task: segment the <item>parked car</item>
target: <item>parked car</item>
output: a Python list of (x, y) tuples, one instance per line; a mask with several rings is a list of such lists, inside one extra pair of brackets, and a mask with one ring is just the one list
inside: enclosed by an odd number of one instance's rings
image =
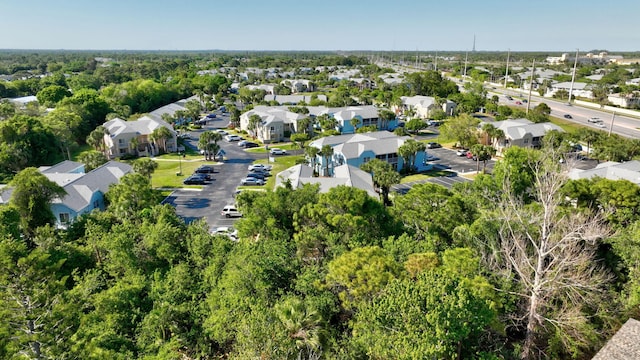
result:
[(271, 165), (259, 164), (251, 164), (253, 165), (249, 165), (248, 170), (251, 171), (255, 169), (260, 169), (264, 170), (269, 171), (273, 168), (272, 167)]
[(251, 177), (248, 177), (241, 180), (241, 185), (246, 186), (251, 186), (255, 185), (260, 186), (265, 184), (264, 180)]
[(209, 114), (205, 117), (212, 119), (216, 118), (217, 116), (216, 114), (212, 113)]
[(258, 168), (256, 169), (249, 170), (249, 173), (255, 173), (262, 174), (266, 176), (271, 176), (270, 171), (268, 170)]
[(216, 132), (217, 132), (224, 136), (229, 134), (228, 133), (228, 132), (222, 129), (217, 129)]
[(255, 172), (249, 172), (246, 177), (247, 178), (254, 178), (262, 180), (265, 180), (268, 175), (264, 174), (265, 173)]
[(201, 166), (197, 168), (194, 172), (196, 173), (205, 174), (211, 174), (215, 173), (215, 169), (213, 166), (209, 165), (201, 165)]
[(435, 161), (440, 159), (436, 156), (429, 154), (427, 154), (425, 158), (425, 161)]
[(204, 177), (198, 176), (194, 176), (192, 175), (183, 180), (183, 184), (188, 185), (202, 185), (206, 184), (206, 178)]
[(427, 144), (427, 148), (430, 149), (441, 148), (442, 146), (442, 145), (436, 142), (430, 142)]
[(242, 142), (241, 140), (238, 144), (239, 147), (248, 148), (252, 148), (257, 147), (260, 145), (258, 144), (250, 141), (244, 140)]
[(212, 179), (212, 178), (211, 174), (207, 173), (193, 173), (191, 176), (191, 177), (202, 178), (206, 181), (208, 181)]
[(463, 149), (460, 149), (456, 151), (456, 155), (462, 157), (467, 155), (468, 151)]
[(226, 138), (227, 141), (230, 142), (240, 141), (244, 139), (238, 135), (227, 135)]
[(475, 156), (469, 151), (465, 154), (466, 158), (471, 159)]
[(564, 118), (568, 119), (572, 119), (572, 116), (570, 114), (566, 114), (565, 113)]
[(286, 155), (287, 153), (287, 151), (283, 149), (277, 148), (271, 148), (270, 150), (270, 154), (273, 155)]
[(242, 215), (234, 205), (226, 205), (221, 212), (221, 216), (222, 215), (228, 218), (233, 217), (241, 217)]
[(218, 227), (212, 230), (210, 234), (217, 235), (224, 235), (228, 237), (233, 241), (237, 241), (238, 237), (238, 231), (232, 227), (222, 226), (223, 227)]

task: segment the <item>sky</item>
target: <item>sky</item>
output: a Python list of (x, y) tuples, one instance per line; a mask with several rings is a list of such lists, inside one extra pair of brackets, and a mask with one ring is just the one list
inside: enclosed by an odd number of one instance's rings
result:
[(572, 52), (576, 50), (640, 51), (640, 0), (552, 0), (517, 1), (497, 0), (314, 0), (102, 0), (0, 0), (0, 49), (133, 50), (289, 50), (460, 51), (473, 50), (474, 41), (476, 51), (539, 51)]

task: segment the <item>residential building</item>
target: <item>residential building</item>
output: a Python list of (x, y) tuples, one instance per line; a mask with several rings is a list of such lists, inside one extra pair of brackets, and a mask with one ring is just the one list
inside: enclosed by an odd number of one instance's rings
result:
[(574, 180), (581, 179), (591, 179), (597, 177), (613, 180), (626, 180), (640, 186), (640, 161), (635, 160), (622, 163), (610, 161), (598, 164), (595, 168), (586, 170), (577, 169), (572, 169), (569, 173), (569, 178)]
[(292, 93), (307, 92), (311, 92), (315, 91), (315, 87), (314, 83), (310, 80), (302, 79), (293, 79), (289, 80), (284, 80), (280, 83), (291, 89)]
[(585, 98), (589, 99), (593, 98), (593, 94), (591, 89), (591, 85), (586, 83), (580, 82), (574, 82), (572, 87), (570, 82), (563, 82), (559, 83), (555, 83), (551, 85), (544, 97), (551, 97), (555, 95), (557, 91), (562, 90), (566, 91), (567, 93), (571, 91), (572, 92), (572, 96)]
[[(101, 211), (105, 210), (104, 196), (112, 184), (117, 184), (122, 176), (132, 172), (132, 167), (127, 164), (114, 161), (110, 161), (85, 174), (84, 164), (71, 161), (64, 161), (53, 166), (39, 168), (40, 172), (65, 190), (66, 194), (62, 198), (54, 199), (51, 205), (51, 209), (55, 217), (57, 227), (64, 228), (74, 221), (80, 216), (97, 209)], [(11, 198), (12, 188), (5, 188), (0, 199), (0, 203), (7, 203)]]
[(449, 116), (453, 115), (457, 104), (453, 101), (447, 100), (439, 107), (434, 97), (417, 95), (410, 97), (405, 96), (401, 97), (402, 105), (396, 109), (402, 111), (408, 110), (412, 110), (416, 116), (424, 119), (429, 118), (432, 116), (434, 110), (441, 109)]
[[(290, 112), (287, 107), (257, 106), (240, 116), (240, 125), (241, 129), (247, 131), (262, 142), (266, 144), (283, 141), (288, 134), (298, 132), (298, 121), (307, 115)], [(249, 129), (250, 118), (254, 115), (261, 117), (261, 122), (257, 125), (256, 129)]]
[[(314, 162), (318, 167), (318, 173), (322, 176), (333, 176), (335, 167), (346, 164), (359, 168), (363, 164), (373, 159), (377, 159), (390, 163), (395, 170), (400, 171), (404, 166), (404, 160), (398, 155), (398, 148), (404, 144), (411, 137), (403, 136), (399, 136), (387, 131), (378, 131), (376, 132), (331, 136), (322, 138), (311, 142), (309, 146), (315, 147), (321, 150), (326, 145), (330, 146), (333, 150), (333, 154), (329, 157), (318, 155)], [(419, 152), (416, 156), (415, 165), (418, 171), (423, 171), (428, 170), (432, 167), (426, 162), (426, 152)]]
[[(268, 102), (274, 101), (279, 103), (281, 105), (295, 105), (300, 103), (304, 103), (309, 104), (312, 99), (312, 95), (265, 95), (264, 100)], [(326, 102), (327, 100), (326, 95), (317, 95), (316, 97), (318, 100)]]
[(564, 132), (562, 128), (550, 122), (544, 123), (534, 123), (527, 119), (514, 119), (495, 122), (482, 123), (481, 126), (484, 124), (490, 124), (498, 129), (503, 131), (504, 137), (494, 140), (493, 146), (495, 146), (498, 153), (502, 153), (507, 148), (511, 146), (527, 147), (532, 148), (539, 148), (542, 144), (542, 140), (547, 132), (554, 130)]
[(620, 93), (608, 95), (607, 100), (613, 105), (618, 106), (624, 108), (640, 108), (640, 92), (633, 92), (628, 94), (620, 94)]
[(300, 188), (307, 184), (318, 184), (321, 193), (326, 193), (332, 188), (339, 186), (347, 186), (357, 188), (366, 191), (370, 196), (378, 198), (378, 195), (375, 190), (371, 174), (368, 173), (356, 167), (346, 164), (335, 167), (334, 172), (332, 177), (315, 177), (313, 168), (304, 164), (300, 164), (289, 168), (281, 172), (276, 175), (276, 186), (280, 186), (284, 187), (287, 183), (294, 189)]
[(274, 91), (275, 85), (271, 84), (263, 84), (259, 85), (247, 85), (246, 88), (253, 91), (256, 90), (261, 90), (265, 91), (267, 95), (273, 95)]
[[(379, 118), (378, 111), (380, 109), (372, 105), (360, 106), (352, 106), (336, 108), (330, 108), (322, 106), (308, 106), (309, 114), (300, 114), (292, 112), (285, 106), (264, 106), (260, 105), (240, 116), (240, 129), (251, 132), (261, 141), (265, 143), (269, 143), (283, 141), (289, 134), (301, 131), (297, 124), (299, 120), (308, 116), (314, 118), (320, 115), (326, 114), (335, 119), (336, 123), (335, 131), (346, 134), (355, 133), (356, 129), (365, 126), (375, 126), (379, 130), (394, 130), (398, 125), (398, 120), (394, 119), (385, 121)], [(249, 120), (252, 115), (256, 115), (260, 116), (262, 120), (257, 129), (249, 129)], [(281, 99), (284, 95), (276, 95), (273, 99)], [(354, 127), (352, 119), (358, 119), (357, 125)]]
[[(106, 155), (111, 159), (125, 155), (150, 156), (156, 155), (162, 151), (169, 152), (177, 152), (177, 134), (169, 124), (160, 119), (154, 119), (148, 116), (144, 116), (134, 121), (126, 121), (119, 118), (112, 119), (103, 124), (108, 133), (104, 137), (106, 148)], [(160, 127), (166, 127), (171, 132), (171, 138), (158, 143), (151, 141), (150, 136), (154, 130)]]

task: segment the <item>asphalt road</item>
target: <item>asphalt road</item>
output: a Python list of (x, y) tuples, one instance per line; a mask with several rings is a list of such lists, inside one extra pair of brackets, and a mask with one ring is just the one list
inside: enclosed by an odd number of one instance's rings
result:
[[(204, 218), (211, 229), (221, 226), (232, 226), (238, 218), (226, 218), (220, 214), (224, 206), (230, 204), (236, 204), (233, 195), (240, 184), (240, 180), (246, 176), (248, 167), (258, 156), (254, 153), (248, 153), (238, 146), (236, 142), (228, 142), (223, 139), (219, 144), (226, 153), (224, 163), (215, 166), (216, 172), (213, 176), (213, 180), (199, 191), (183, 189), (175, 191), (164, 201), (173, 205), (176, 209), (176, 213), (188, 223), (198, 219)], [(228, 115), (222, 115), (218, 113), (216, 120), (210, 121), (200, 130), (190, 131), (191, 139), (186, 141), (188, 146), (196, 148), (200, 134), (204, 131), (227, 127), (229, 123)]]
[[(640, 138), (640, 120), (627, 116), (616, 114), (614, 119), (613, 114), (595, 109), (586, 108), (573, 105), (568, 105), (564, 102), (532, 95), (530, 108), (533, 108), (540, 103), (545, 102), (551, 109), (551, 116), (559, 118), (592, 128), (608, 132), (611, 127), (611, 123), (613, 118), (613, 124), (612, 133), (631, 138)], [(526, 108), (526, 102), (521, 105), (516, 105), (516, 101), (521, 101), (528, 98), (528, 93), (522, 93), (509, 89), (494, 88), (489, 90), (489, 96), (498, 95), (500, 104), (505, 104), (522, 108), (524, 111)], [(600, 127), (593, 123), (586, 121), (593, 116), (603, 120), (604, 127)], [(512, 96), (514, 100), (508, 100), (504, 95)], [(567, 119), (563, 117), (568, 114), (573, 119)]]

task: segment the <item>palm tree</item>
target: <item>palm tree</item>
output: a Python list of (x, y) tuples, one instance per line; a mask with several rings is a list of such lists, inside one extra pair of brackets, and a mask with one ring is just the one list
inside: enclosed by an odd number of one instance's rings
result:
[(323, 321), (321, 315), (313, 309), (309, 309), (299, 298), (290, 298), (276, 306), (276, 311), (278, 318), (281, 322), (286, 330), (289, 337), (294, 340), (299, 351), (298, 358), (319, 358), (318, 354), (321, 350), (324, 339)]
[(86, 140), (87, 144), (93, 147), (98, 151), (105, 153), (106, 147), (105, 139), (105, 135), (108, 135), (109, 133), (107, 129), (101, 125), (95, 128), (89, 135)]
[(133, 151), (136, 157), (138, 156), (138, 149), (139, 141), (137, 137), (133, 137), (129, 142), (129, 149)]
[(426, 150), (426, 145), (422, 142), (417, 141), (412, 139), (408, 139), (405, 143), (398, 148), (398, 154), (403, 158), (404, 162), (404, 168), (405, 172), (409, 173), (414, 171), (416, 167), (415, 164), (417, 157), (418, 152)]
[(385, 109), (381, 109), (379, 110), (378, 111), (378, 116), (380, 120), (380, 125), (379, 129), (385, 130), (389, 128), (388, 127), (390, 121), (395, 119), (396, 117), (395, 113), (389, 110)]
[(317, 155), (318, 155), (320, 151), (318, 148), (311, 146), (307, 146), (305, 149), (305, 154), (309, 160), (310, 165), (312, 168), (314, 173), (314, 177), (318, 172), (317, 167)]
[(355, 117), (350, 120), (350, 123), (354, 130), (355, 133), (356, 131), (356, 130), (362, 123), (360, 119), (356, 117)]
[(334, 153), (334, 148), (329, 145), (324, 145), (320, 151), (319, 153), (323, 158), (325, 165), (325, 171), (324, 176), (330, 176), (329, 169), (331, 160)]
[(388, 163), (379, 159), (374, 159), (361, 165), (361, 169), (372, 174), (372, 179), (375, 185), (380, 191), (384, 206), (390, 205), (389, 196), (388, 198), (390, 187), (400, 182), (401, 178), (400, 174)]
[(153, 130), (153, 131), (150, 135), (150, 139), (154, 142), (160, 142), (161, 145), (160, 148), (163, 152), (167, 152), (166, 145), (166, 140), (172, 137), (173, 136), (170, 130), (163, 126), (161, 126), (157, 128)]
[(262, 120), (260, 116), (256, 114), (254, 114), (249, 117), (247, 128), (252, 134), (252, 136), (254, 139), (256, 138), (258, 125), (262, 122)]

